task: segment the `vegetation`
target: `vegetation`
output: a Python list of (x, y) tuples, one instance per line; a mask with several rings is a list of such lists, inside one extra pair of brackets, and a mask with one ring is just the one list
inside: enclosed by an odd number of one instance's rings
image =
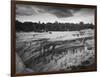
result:
[(94, 27), (94, 25), (92, 24), (87, 23), (89, 24), (85, 24), (82, 22), (74, 24), (76, 23), (60, 23), (56, 21), (55, 23), (49, 23), (51, 22), (46, 23), (42, 23), (38, 22), (39, 23), (35, 22), (23, 22), (25, 23), (19, 22), (17, 19), (16, 21), (16, 31), (18, 32), (22, 31), (23, 32), (28, 32), (32, 31), (37, 32), (42, 32), (47, 31), (45, 32), (50, 31), (78, 31), (82, 29), (86, 29), (90, 28), (93, 29)]

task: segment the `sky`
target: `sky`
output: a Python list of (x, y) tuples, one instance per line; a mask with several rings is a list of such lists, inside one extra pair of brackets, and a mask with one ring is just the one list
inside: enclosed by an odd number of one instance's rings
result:
[(94, 24), (94, 18), (95, 10), (91, 8), (92, 9), (88, 8), (71, 8), (65, 7), (67, 8), (63, 7), (59, 7), (49, 6), (35, 5), (31, 5), (17, 4), (16, 7), (16, 20), (19, 20), (21, 22), (40, 22), (38, 21), (46, 23), (49, 22), (53, 23), (53, 22), (57, 21), (63, 23), (68, 23), (66, 22), (71, 23), (80, 23), (81, 21), (85, 23), (90, 23)]

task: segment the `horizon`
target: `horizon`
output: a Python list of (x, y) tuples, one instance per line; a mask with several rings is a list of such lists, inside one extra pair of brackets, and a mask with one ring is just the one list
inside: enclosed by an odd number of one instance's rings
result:
[(85, 23), (82, 21), (81, 21), (78, 23), (68, 22), (64, 22), (64, 23), (56, 21), (54, 22), (47, 22), (35, 21), (37, 22), (31, 21), (27, 21), (21, 22), (23, 21), (15, 20), (22, 23), (28, 22), (37, 23), (43, 24), (44, 23), (45, 24), (50, 23), (54, 24), (52, 23), (56, 23), (60, 24), (58, 23), (63, 24), (67, 24), (65, 23), (72, 24), (80, 24), (80, 22), (83, 22), (83, 24), (91, 24), (95, 25), (92, 23)]

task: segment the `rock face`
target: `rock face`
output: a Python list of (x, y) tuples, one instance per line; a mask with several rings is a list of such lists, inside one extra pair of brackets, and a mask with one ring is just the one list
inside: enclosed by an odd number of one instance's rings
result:
[(34, 71), (29, 68), (26, 68), (23, 62), (18, 54), (16, 52), (16, 72), (19, 73), (28, 72), (32, 72)]
[(25, 70), (25, 66), (18, 54), (16, 52), (16, 72), (19, 73), (23, 72)]
[[(18, 73), (27, 72), (43, 72), (55, 70), (56, 71), (62, 70), (67, 71), (71, 71), (72, 69), (76, 70), (76, 69), (73, 68), (78, 68), (77, 70), (79, 70), (80, 66), (84, 66), (87, 67), (92, 65), (94, 61), (94, 47), (92, 46), (94, 42), (94, 39), (92, 35), (87, 35), (89, 34), (77, 36), (73, 36), (73, 34), (77, 35), (77, 32), (64, 32), (63, 34), (59, 32), (55, 32), (51, 34), (43, 33), (36, 33), (32, 32), (24, 33), (20, 32), (22, 33), (17, 33), (18, 36), (18, 40), (16, 42), (16, 70)], [(59, 37), (58, 35), (59, 33)], [(34, 39), (33, 37), (34, 35)]]

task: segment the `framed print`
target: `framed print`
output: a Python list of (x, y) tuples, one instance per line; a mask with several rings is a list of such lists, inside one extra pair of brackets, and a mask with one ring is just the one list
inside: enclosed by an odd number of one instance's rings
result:
[(15, 76), (38, 75), (47, 74), (70, 73), (79, 72), (83, 72), (96, 71), (97, 69), (97, 42), (97, 15), (96, 17), (97, 7), (94, 5), (88, 5), (70, 4), (50, 3), (41, 2), (23, 1), (11, 1), (12, 4), (11, 9), (11, 47), (11, 73), (12, 77)]

